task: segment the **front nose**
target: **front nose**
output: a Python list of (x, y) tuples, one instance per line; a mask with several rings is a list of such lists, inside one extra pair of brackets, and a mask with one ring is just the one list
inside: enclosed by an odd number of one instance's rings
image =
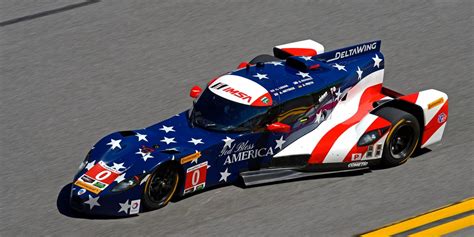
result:
[(83, 195), (86, 193), (84, 189), (76, 187), (74, 187), (71, 189), (70, 200), (70, 207), (78, 211), (84, 211), (85, 205), (85, 201), (86, 195)]

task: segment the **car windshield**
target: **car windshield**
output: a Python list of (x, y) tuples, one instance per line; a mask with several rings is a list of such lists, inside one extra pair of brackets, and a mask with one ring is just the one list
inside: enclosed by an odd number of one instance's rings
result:
[(258, 107), (241, 104), (223, 98), (213, 93), (207, 88), (202, 94), (194, 105), (194, 107), (190, 115), (190, 119), (193, 124), (200, 127), (213, 130), (233, 132), (250, 131), (256, 127), (269, 109), (269, 107)]

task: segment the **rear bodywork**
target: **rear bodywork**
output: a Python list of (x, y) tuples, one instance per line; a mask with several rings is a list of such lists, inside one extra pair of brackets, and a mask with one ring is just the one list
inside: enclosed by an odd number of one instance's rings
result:
[[(380, 49), (381, 41), (374, 41), (324, 53), (324, 47), (310, 39), (274, 47), (276, 60), (255, 65), (246, 64), (208, 83), (208, 90), (224, 99), (255, 107), (278, 107), (307, 94), (317, 96), (318, 106), (313, 108), (305, 108), (305, 117), (293, 124), (290, 132), (281, 133), (258, 130), (250, 132), (218, 132), (195, 126), (189, 120), (190, 111), (185, 111), (161, 122), (144, 129), (114, 133), (101, 139), (90, 151), (75, 177), (71, 193), (71, 207), (87, 214), (124, 216), (138, 214), (142, 209), (140, 203), (145, 185), (153, 171), (161, 164), (170, 162), (179, 167), (181, 180), (177, 191), (177, 195), (185, 195), (214, 186), (234, 182), (242, 178), (247, 185), (252, 185), (334, 172), (365, 169), (380, 161), (385, 140), (391, 123), (375, 114), (378, 109), (389, 106), (409, 112), (417, 118), (422, 130), (419, 147), (423, 148), (441, 140), (448, 116), (448, 98), (445, 93), (432, 89), (405, 95), (383, 87), (385, 61)], [(363, 135), (375, 131), (380, 136), (370, 145), (357, 145)], [(127, 190), (112, 191), (117, 184), (130, 179), (136, 184)]]

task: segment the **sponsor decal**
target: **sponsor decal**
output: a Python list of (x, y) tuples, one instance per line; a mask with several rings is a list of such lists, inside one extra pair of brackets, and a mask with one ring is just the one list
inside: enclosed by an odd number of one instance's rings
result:
[(444, 113), (442, 113), (438, 115), (438, 123), (442, 123), (446, 121), (447, 117), (448, 116)]
[(348, 164), (348, 168), (364, 167), (368, 165), (368, 162), (364, 161), (365, 162), (353, 162)]
[(334, 54), (334, 58), (328, 60), (328, 62), (348, 57), (359, 54), (367, 52), (371, 50), (375, 50), (377, 47), (377, 42), (371, 42), (373, 43), (360, 45), (359, 46), (342, 51), (337, 52)]
[(195, 153), (194, 153), (185, 157), (183, 157), (180, 161), (181, 164), (184, 164), (190, 162), (190, 161), (198, 159), (200, 156), (201, 158), (201, 152), (197, 152)]
[(81, 176), (81, 180), (87, 183), (93, 183), (94, 181), (92, 178), (86, 175), (82, 175), (84, 176)]
[(93, 193), (96, 194), (100, 193), (102, 190), (99, 188), (87, 183), (80, 181), (82, 180), (77, 180), (74, 184)]
[[(264, 87), (258, 83), (254, 81), (244, 77), (235, 75), (223, 75), (211, 83), (208, 88), (210, 90), (215, 94), (224, 98), (228, 100), (242, 104), (253, 106), (270, 106), (272, 103), (272, 97)], [(258, 73), (253, 77), (259, 77), (259, 79), (268, 79), (267, 75)]]
[(234, 144), (230, 146), (224, 146), (220, 152), (219, 157), (225, 157), (224, 165), (232, 164), (238, 162), (250, 159), (254, 159), (256, 158), (269, 156), (275, 154), (272, 147), (268, 147), (255, 148), (255, 145), (251, 143), (247, 140), (247, 141), (239, 143)]
[(96, 181), (92, 184), (95, 186), (101, 189), (102, 191), (107, 185), (98, 181)]
[(97, 194), (103, 190), (109, 185), (118, 177), (120, 173), (110, 167), (106, 166), (104, 162), (100, 162), (94, 166), (87, 172), (80, 177), (74, 184), (91, 192)]
[(209, 87), (217, 90), (221, 90), (228, 93), (233, 95), (249, 103), (252, 101), (252, 97), (243, 92), (236, 89), (226, 84), (219, 82)]
[(201, 190), (205, 187), (208, 165), (208, 161), (201, 163), (191, 167), (187, 169), (185, 182), (184, 193), (185, 194), (186, 194), (200, 190)]
[(433, 101), (428, 104), (428, 109), (431, 109), (443, 103), (444, 102), (444, 98), (442, 97), (439, 98)]
[(362, 159), (362, 154), (360, 153), (356, 153), (352, 154), (351, 162), (352, 161), (358, 161)]
[(85, 193), (86, 191), (86, 190), (82, 188), (77, 192), (77, 196), (78, 194), (79, 196)]
[(138, 214), (140, 209), (140, 202), (141, 200), (139, 199), (137, 200), (133, 200), (131, 201), (129, 214), (131, 215), (134, 214)]
[[(276, 96), (278, 96), (292, 91), (296, 89), (294, 86), (284, 85), (277, 87), (270, 90), (270, 93), (272, 93)], [(295, 85), (299, 83), (297, 81), (294, 82)], [(295, 84), (295, 82), (297, 83)], [(311, 79), (312, 81), (312, 78)]]

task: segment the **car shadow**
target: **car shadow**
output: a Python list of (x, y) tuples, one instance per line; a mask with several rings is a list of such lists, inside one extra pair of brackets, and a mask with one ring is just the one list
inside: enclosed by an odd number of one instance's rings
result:
[[(295, 182), (306, 180), (326, 179), (346, 177), (358, 176), (378, 170), (387, 168), (379, 166), (376, 167), (371, 167), (371, 169), (363, 170), (350, 171), (338, 173), (327, 174), (298, 178), (289, 180), (279, 181), (272, 182), (249, 186), (246, 186), (242, 178), (239, 178), (235, 183), (229, 184), (223, 184), (219, 185), (206, 189), (198, 191), (183, 197), (174, 197), (171, 201), (171, 203), (175, 203), (184, 200), (209, 191), (228, 186), (232, 185), (244, 189), (255, 188), (263, 186), (272, 185)], [(137, 217), (135, 216), (116, 217), (112, 216), (91, 216), (80, 213), (72, 209), (69, 204), (69, 197), (72, 184), (73, 183), (69, 183), (61, 189), (57, 198), (57, 208), (58, 212), (65, 216), (73, 218), (90, 219), (120, 219), (124, 218)], [(415, 150), (415, 152), (410, 158), (415, 159), (427, 153), (431, 152), (431, 149), (426, 148)], [(149, 212), (148, 210), (143, 212)]]
[(427, 148), (422, 148), (415, 150), (416, 151), (412, 154), (411, 158), (416, 158), (432, 151), (431, 149)]

